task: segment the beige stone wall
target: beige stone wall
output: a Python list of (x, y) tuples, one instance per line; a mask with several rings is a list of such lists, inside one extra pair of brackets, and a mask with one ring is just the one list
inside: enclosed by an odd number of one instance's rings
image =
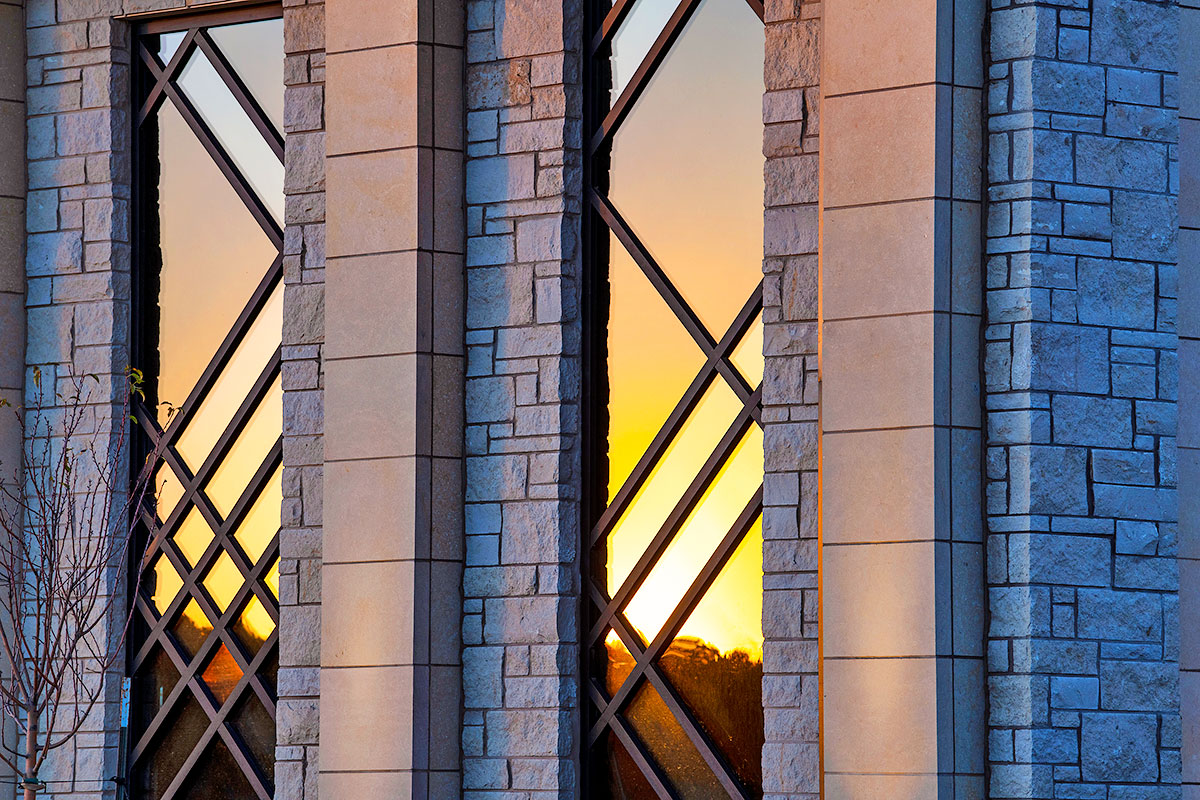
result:
[(916, 5), (888, 0), (846, 0), (825, 5), (822, 92), (821, 378), (823, 746), (824, 792), (831, 798), (984, 796), (983, 537), (979, 482), (981, 455), (979, 353), (981, 298), (979, 247), (983, 3), (978, 0), (939, 0)]
[(762, 759), (765, 796), (770, 800), (818, 798), (820, 789), (818, 603), (818, 418), (820, 389), (818, 379), (818, 207), (821, 3), (768, 0), (765, 5), (766, 38), (764, 116), (765, 193), (764, 374), (763, 392), (764, 460), (764, 508), (763, 689), (765, 744)]
[(318, 761), (322, 525), (323, 515), (323, 375), (325, 248), (325, 92), (325, 25), (323, 0), (288, 0), (284, 3), (285, 95), (285, 151), (284, 326), (282, 334), (282, 383), (284, 392), (283, 499), (280, 547), (280, 661), (277, 711), (276, 800), (313, 800), (317, 797)]

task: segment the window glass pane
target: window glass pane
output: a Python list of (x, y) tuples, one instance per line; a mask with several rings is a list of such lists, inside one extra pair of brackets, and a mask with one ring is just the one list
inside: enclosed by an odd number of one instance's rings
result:
[(208, 29), (209, 35), (278, 131), (283, 131), (284, 87), (283, 62), (277, 55), (283, 51), (283, 21), (276, 19)]
[(195, 472), (206, 459), (258, 378), (278, 349), (282, 330), (283, 308), (283, 286), (278, 286), (221, 372), (207, 396), (186, 421), (186, 425), (177, 440), (177, 448), (191, 469)]
[[(284, 205), (282, 165), (228, 85), (249, 91), (272, 126), (283, 128), (283, 22), (278, 19), (206, 29), (202, 20), (186, 31), (146, 37), (164, 63), (179, 55), (178, 70), (167, 76), (249, 184), (236, 190), (180, 113), (184, 104), (168, 99), (136, 130), (139, 184), (133, 188), (145, 227), (137, 231), (139, 285), (148, 287), (148, 304), (133, 309), (138, 337), (151, 351), (143, 357), (155, 384), (159, 420), (178, 474), (165, 462), (156, 471), (160, 523), (180, 513), (166, 547), (182, 567), (156, 551), (139, 588), (147, 602), (138, 605), (137, 648), (153, 654), (138, 665), (131, 691), (141, 709), (132, 715), (130, 766), (140, 799), (248, 800), (273, 794), (274, 714), (255, 693), (256, 680), (274, 693), (278, 666), (277, 642), (267, 646), (278, 614), (278, 537), (282, 494), (280, 469), (276, 465), (261, 485), (249, 485), (282, 434), (282, 393), (279, 370), (272, 363), (282, 342), (283, 296), (279, 250), (251, 213), (238, 191), (250, 191), (280, 222)], [(238, 78), (227, 85), (198, 45), (181, 54), (181, 41), (187, 36), (207, 35)], [(180, 672), (163, 657), (189, 664), (201, 680), (169, 696)], [(199, 382), (226, 340), (238, 342), (202, 386)], [(170, 406), (179, 407), (202, 389), (204, 398), (169, 426)], [(239, 564), (244, 553), (254, 566), (259, 594), (253, 593)], [(195, 698), (210, 695), (227, 714), (212, 718)], [(140, 62), (134, 86), (143, 91), (157, 81)], [(247, 653), (260, 660), (254, 681), (243, 674)], [(156, 632), (155, 624), (174, 607), (166, 632)], [(201, 490), (184, 496), (186, 474)], [(259, 377), (266, 381), (264, 392), (250, 403)], [(234, 417), (243, 405), (249, 410), (233, 433)], [(241, 318), (253, 297), (260, 310)], [(244, 496), (248, 506), (228, 520)], [(155, 713), (165, 725), (151, 731)]]
[(650, 50), (678, 5), (677, 0), (636, 0), (613, 36), (611, 42), (612, 97), (615, 101), (620, 95)]
[(661, 667), (709, 737), (757, 796), (761, 795), (761, 753), (764, 740), (764, 714), (760, 695), (762, 676), (762, 538), (760, 521), (745, 537), (660, 660)]
[(252, 562), (257, 562), (273, 539), (280, 526), (280, 510), (282, 502), (282, 474), (278, 468), (244, 517), (235, 534), (237, 541)]
[[(718, 379), (710, 386), (661, 460), (614, 526), (608, 538), (608, 581), (613, 592), (620, 587), (696, 476), (738, 414), (741, 404), (723, 380)], [(639, 622), (630, 617), (632, 624), (640, 627)]]
[(178, 80), (179, 85), (227, 152), (260, 200), (264, 202), (279, 224), (283, 224), (283, 165), (209, 61), (199, 49), (191, 54)]
[[(163, 262), (159, 282), (157, 339), (159, 364), (157, 400), (180, 406), (185, 400), (278, 253), (172, 105), (166, 103), (158, 113), (161, 174), (159, 189), (160, 241)], [(160, 423), (166, 423), (166, 415), (160, 412)]]
[[(731, 458), (719, 473), (626, 608), (626, 617), (648, 641), (652, 640), (762, 483), (763, 467), (762, 431), (753, 425)], [(692, 623), (697, 634), (708, 641), (724, 644), (738, 635), (738, 630), (729, 628), (729, 620), (724, 617), (699, 617), (693, 615)], [(742, 590), (761, 595), (761, 561), (753, 580)]]
[(244, 674), (225, 645), (221, 644), (216, 653), (206, 667), (202, 674), (202, 678), (213, 693), (218, 703), (223, 704), (229, 697), (234, 687)]
[(184, 691), (182, 706), (161, 728), (161, 737), (152, 749), (151, 753), (144, 761), (148, 766), (140, 781), (145, 797), (157, 799), (163, 796), (208, 726), (209, 719), (199, 705), (190, 695), (190, 691)]
[(184, 518), (172, 538), (189, 564), (194, 567), (199, 564), (204, 553), (214, 537), (213, 531), (201, 514), (199, 510), (193, 507)]
[(602, 757), (606, 760), (609, 796), (614, 800), (658, 800), (658, 796), (616, 734), (610, 730), (602, 742), (606, 742), (607, 748)]
[(221, 514), (227, 516), (248, 486), (252, 477), (262, 465), (271, 449), (279, 439), (282, 428), (282, 390), (280, 382), (276, 380), (252, 415), (249, 422), (214, 473), (213, 477), (206, 487), (206, 493)]
[(720, 338), (761, 279), (763, 248), (762, 62), (764, 33), (761, 23), (743, 0), (703, 0), (630, 113), (612, 137), (609, 197), (715, 338)]
[(182, 800), (250, 800), (257, 796), (222, 739), (215, 737), (190, 772), (179, 795)]
[(762, 382), (764, 370), (763, 343), (763, 323), (761, 312), (754, 324), (733, 349), (731, 360), (750, 386), (755, 389)]
[(158, 53), (160, 60), (165, 66), (174, 55), (185, 36), (185, 32), (173, 32), (171, 33), (165, 33), (160, 35)]
[(666, 774), (681, 800), (711, 800), (728, 796), (711, 770), (657, 691), (647, 683), (643, 683), (626, 709), (624, 714), (640, 740)]
[(609, 500), (617, 493), (703, 364), (701, 351), (621, 244), (613, 237), (610, 247), (612, 262), (610, 277), (610, 322), (608, 330), (609, 446)]

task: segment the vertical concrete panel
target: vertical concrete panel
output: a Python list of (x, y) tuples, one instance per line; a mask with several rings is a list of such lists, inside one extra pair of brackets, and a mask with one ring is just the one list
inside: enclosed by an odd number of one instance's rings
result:
[(851, 0), (825, 4), (821, 128), (821, 524), (822, 737), (825, 797), (865, 799), (879, 796), (957, 798), (984, 796), (983, 553), (979, 480), (981, 439), (978, 358), (981, 286), (978, 231), (980, 212), (980, 53), (983, 7), (975, 0), (932, 0), (918, 9), (888, 0)]
[(455, 797), (460, 791), (461, 670), (463, 321), (462, 154), (462, 5), (422, 0), (388, 3), (329, 0), (325, 22), (327, 122), (325, 172), (327, 243), (324, 320), (324, 439), (321, 640), (320, 791), (326, 797), (384, 794), (416, 798)]

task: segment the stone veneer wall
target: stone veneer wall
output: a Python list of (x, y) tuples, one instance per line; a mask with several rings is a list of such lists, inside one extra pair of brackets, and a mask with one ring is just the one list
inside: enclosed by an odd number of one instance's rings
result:
[(1200, 567), (1200, 481), (1200, 310), (1200, 45), (1200, 2), (1184, 0), (1180, 4), (1178, 49), (1179, 93), (1179, 259), (1179, 378), (1184, 389), (1179, 398), (1178, 448), (1180, 499), (1179, 503), (1180, 641), (1180, 709), (1182, 721), (1182, 795), (1185, 800), (1200, 798)]
[[(39, 368), (47, 392), (64, 388), (70, 375), (96, 374), (102, 387), (95, 397), (97, 424), (111, 428), (112, 413), (129, 359), (130, 238), (129, 233), (130, 161), (129, 56), (125, 26), (111, 17), (117, 14), (154, 7), (157, 3), (115, 0), (88, 2), (33, 0), (26, 5), (27, 89), (27, 238), (26, 271), (27, 335), (25, 361), (28, 369)], [(97, 798), (113, 788), (108, 778), (116, 773), (121, 676), (117, 673), (106, 678), (104, 698), (77, 739), (53, 755), (43, 771), (50, 795)]]
[(764, 797), (768, 800), (817, 798), (820, 791), (820, 707), (818, 625), (818, 452), (817, 441), (819, 389), (817, 355), (818, 325), (818, 201), (821, 1), (767, 0), (763, 105), (765, 170), (764, 261), (764, 379), (763, 390), (764, 460), (763, 697), (766, 738), (762, 759)]
[(285, 100), (284, 110), (285, 152), (284, 326), (282, 334), (283, 438), (283, 495), (280, 542), (280, 621), (275, 784), (277, 800), (313, 800), (317, 797), (318, 759), (323, 483), (323, 366), (325, 250), (325, 93), (325, 0), (284, 0)]
[(1176, 563), (1176, 190), (1178, 8), (1174, 4), (1128, 0), (1085, 2), (993, 3), (990, 38), (986, 327), (988, 575), (991, 617), (988, 637), (990, 798), (1055, 797), (1155, 800), (1179, 797), (1181, 732), (1178, 705), (1179, 628)]
[[(130, 196), (129, 25), (117, 16), (204, 7), (186, 0), (32, 0), (27, 9), (28, 203), (27, 310), (29, 336), (24, 358), (29, 368), (39, 367), (48, 386), (70, 374), (91, 373), (107, 376), (115, 386), (129, 359), (129, 200)], [(281, 574), (281, 645), (278, 790), (280, 798), (315, 797), (315, 759), (321, 503), (321, 443), (320, 356), (324, 254), (323, 139), (323, 22), (320, 2), (285, 0), (286, 126), (287, 130), (284, 367), (285, 405), (284, 494)], [(120, 681), (114, 678), (93, 726), (50, 762), (45, 773), (54, 795), (98, 796), (115, 773)], [(0, 30), (7, 32), (8, 14), (19, 20), (20, 4), (0, 4)], [(0, 85), (12, 51), (0, 42)], [(0, 290), (18, 293), (23, 287), (3, 283)], [(12, 383), (0, 373), (0, 387)], [(2, 322), (5, 334), (17, 329)]]
[(578, 574), (579, 540), (580, 254), (578, 245), (581, 187), (580, 3), (557, 0), (473, 0), (467, 8), (466, 61), (467, 149), (466, 184), (467, 221), (466, 558), (462, 631), (464, 651), (463, 797), (574, 797), (578, 778)]
[[(24, 0), (0, 0), (0, 141), (7, 143), (0, 151), (0, 396), (16, 404), (23, 395), (25, 339), (25, 206), (26, 184), (25, 155), (25, 61)], [(10, 483), (22, 458), (21, 432), (14, 415), (0, 412), (0, 482)], [(15, 727), (8, 721), (2, 725), (5, 744), (13, 742)], [(7, 766), (0, 765), (0, 782), (11, 772)]]

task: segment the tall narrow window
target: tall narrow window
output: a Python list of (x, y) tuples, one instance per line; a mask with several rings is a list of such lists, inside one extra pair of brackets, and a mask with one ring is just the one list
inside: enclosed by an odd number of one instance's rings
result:
[(137, 417), (150, 440), (166, 439), (165, 457), (156, 474), (160, 492), (156, 515), (143, 521), (147, 549), (136, 594), (130, 661), (132, 692), (128, 764), (137, 800), (268, 800), (273, 796), (276, 697), (282, 407), (281, 387), (283, 172), (283, 30), (277, 7), (262, 7), (146, 23), (134, 43), (135, 95), (135, 231), (134, 358), (150, 377), (148, 401)]
[(762, 102), (763, 43), (762, 6), (746, 0), (599, 0), (590, 36), (587, 119), (589, 292), (588, 353), (591, 492), (586, 589), (591, 611), (587, 632), (587, 782), (591, 796), (617, 799), (761, 797), (762, 699), (762, 504), (763, 454), (761, 422), (763, 205)]

